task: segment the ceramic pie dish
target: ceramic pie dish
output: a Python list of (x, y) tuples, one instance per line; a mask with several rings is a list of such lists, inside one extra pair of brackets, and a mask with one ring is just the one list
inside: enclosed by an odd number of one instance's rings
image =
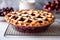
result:
[(41, 10), (18, 10), (20, 11), (15, 11), (11, 12), (6, 15), (5, 16), (6, 23), (7, 22), (10, 24), (14, 25), (17, 30), (21, 32), (28, 33), (36, 33), (45, 31), (55, 20), (55, 18), (53, 14), (52, 13)]

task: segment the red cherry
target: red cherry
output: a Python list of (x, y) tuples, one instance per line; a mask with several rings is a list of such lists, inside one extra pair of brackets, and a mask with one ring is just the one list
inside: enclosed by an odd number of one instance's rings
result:
[(60, 2), (60, 0), (55, 0), (55, 1), (58, 5)]
[(59, 9), (59, 5), (56, 5), (55, 9), (58, 10)]
[[(44, 9), (44, 10), (50, 12), (52, 9), (52, 7), (49, 7), (45, 8)], [(46, 7), (46, 5), (44, 6), (45, 7)]]
[(51, 5), (51, 2), (48, 2), (47, 5)]
[(56, 6), (56, 3), (52, 3), (51, 6)]
[(60, 12), (60, 9), (58, 9), (58, 12)]
[(43, 8), (45, 9), (43, 10), (50, 11), (56, 9), (58, 11), (60, 11), (60, 0), (55, 0), (51, 3), (52, 2), (48, 2), (46, 5), (45, 4)]
[(47, 9), (48, 7), (48, 5), (44, 5), (44, 7), (42, 8)]
[(8, 13), (4, 12), (4, 16)]
[(56, 3), (56, 1), (54, 0), (53, 3)]
[(56, 10), (59, 12), (60, 12), (60, 7)]
[(52, 10), (50, 6), (47, 11), (50, 12)]

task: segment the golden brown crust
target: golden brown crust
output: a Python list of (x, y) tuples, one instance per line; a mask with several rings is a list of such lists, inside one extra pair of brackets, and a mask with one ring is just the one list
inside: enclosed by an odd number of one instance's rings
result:
[(20, 26), (21, 28), (21, 26), (30, 27), (43, 27), (49, 25), (54, 22), (55, 18), (53, 14), (52, 13), (40, 10), (18, 10), (20, 11), (15, 11), (8, 13), (5, 17), (5, 19), (7, 22), (16, 26)]

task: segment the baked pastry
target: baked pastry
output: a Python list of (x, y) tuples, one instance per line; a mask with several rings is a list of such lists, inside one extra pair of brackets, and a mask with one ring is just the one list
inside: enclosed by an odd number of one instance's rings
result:
[(41, 10), (18, 10), (20, 11), (15, 11), (11, 12), (6, 15), (5, 16), (5, 20), (9, 23), (13, 25), (15, 25), (16, 29), (17, 29), (22, 32), (33, 33), (41, 32), (47, 29), (49, 26), (50, 25), (54, 22), (55, 18), (53, 14), (52, 13)]

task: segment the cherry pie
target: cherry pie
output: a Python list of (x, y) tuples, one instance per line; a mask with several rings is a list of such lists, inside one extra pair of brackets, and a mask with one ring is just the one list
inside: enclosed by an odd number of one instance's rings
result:
[(6, 15), (5, 16), (6, 21), (11, 24), (17, 27), (15, 28), (22, 32), (32, 33), (41, 32), (47, 29), (49, 25), (51, 25), (55, 20), (55, 18), (53, 14), (52, 13), (41, 10), (18, 10), (20, 11), (15, 11), (11, 12)]

